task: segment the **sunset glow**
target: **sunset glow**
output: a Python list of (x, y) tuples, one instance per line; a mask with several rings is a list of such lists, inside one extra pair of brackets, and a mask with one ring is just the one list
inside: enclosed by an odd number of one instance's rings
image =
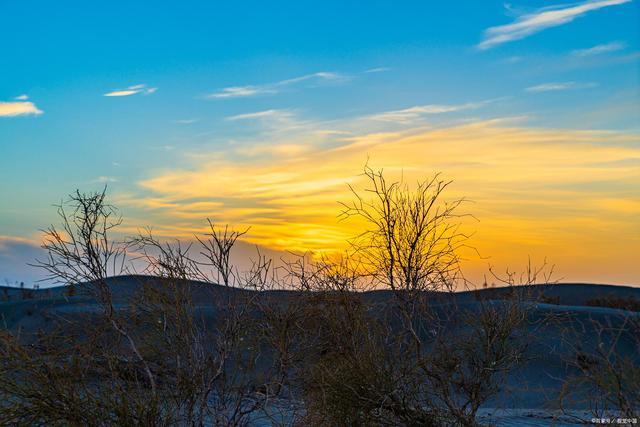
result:
[[(148, 224), (162, 237), (188, 239), (205, 228), (207, 218), (241, 228), (250, 226), (247, 242), (278, 251), (340, 252), (362, 226), (354, 221), (339, 221), (340, 203), (351, 199), (348, 184), (361, 189), (363, 165), (384, 170), (388, 178), (415, 182), (438, 174), (452, 182), (444, 199), (468, 198), (461, 210), (476, 217), (462, 220), (475, 251), (465, 254), (465, 274), (481, 283), (488, 266), (522, 268), (529, 260), (557, 264), (558, 279), (639, 285), (640, 223), (640, 81), (637, 1), (583, 1), (573, 5), (527, 4), (505, 8), (501, 2), (464, 2), (468, 19), (460, 26), (457, 8), (423, 2), (402, 8), (386, 4), (347, 6), (337, 18), (329, 5), (317, 5), (312, 15), (289, 3), (286, 15), (255, 1), (249, 7), (209, 5), (175, 11), (164, 5), (151, 10), (123, 3), (118, 7), (86, 6), (66, 15), (44, 3), (34, 17), (32, 7), (16, 2), (3, 6), (0, 33), (13, 40), (0, 61), (0, 279), (36, 278), (25, 264), (37, 250), (39, 230), (55, 220), (53, 204), (75, 189), (97, 189), (107, 184), (111, 200), (124, 214), (123, 237)], [(21, 26), (27, 21), (52, 35), (46, 40)], [(49, 16), (58, 16), (55, 32)]]

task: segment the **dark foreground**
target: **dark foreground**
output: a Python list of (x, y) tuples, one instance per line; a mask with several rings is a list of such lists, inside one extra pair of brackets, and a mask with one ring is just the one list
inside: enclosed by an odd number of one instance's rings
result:
[[(634, 303), (640, 301), (640, 288), (584, 284), (537, 285), (536, 294), (529, 304), (534, 305), (527, 313), (528, 330), (518, 334), (530, 334), (521, 362), (508, 372), (497, 393), (486, 400), (477, 413), (477, 423), (493, 425), (578, 425), (588, 422), (603, 408), (594, 407), (598, 401), (591, 394), (600, 392), (586, 382), (573, 380), (579, 373), (598, 368), (598, 355), (603, 353), (614, 363), (627, 363), (636, 370), (627, 374), (636, 376), (640, 360), (640, 349), (636, 331), (628, 326), (639, 322), (640, 313)], [(76, 325), (91, 321), (103, 308), (95, 297), (79, 288), (70, 293), (68, 288), (58, 287), (38, 290), (0, 288), (0, 319), (2, 330), (29, 337), (40, 331), (64, 333), (64, 324)], [(249, 299), (277, 301), (289, 306), (301, 297), (297, 292), (267, 291), (256, 293), (197, 282), (180, 285), (188, 288), (194, 317), (219, 322), (221, 303), (231, 294), (250, 295)], [(455, 304), (457, 312), (473, 313), (488, 305), (498, 305), (513, 298), (513, 289), (502, 288), (434, 296), (434, 311), (441, 319)], [(296, 414), (305, 412), (294, 392), (289, 392), (290, 400), (279, 398), (266, 403), (263, 409), (269, 416), (250, 415), (241, 422), (255, 425), (296, 424)], [(123, 276), (108, 280), (114, 310), (129, 310), (141, 287), (163, 287), (163, 283), (152, 277), (138, 276)], [(389, 291), (372, 291), (357, 296), (369, 306), (383, 305), (394, 297)], [(614, 424), (616, 416), (624, 417), (612, 408), (607, 416)], [(603, 376), (604, 381), (625, 381), (629, 379)], [(224, 424), (224, 422), (205, 418), (204, 424)], [(232, 364), (233, 369), (246, 369), (245, 365)], [(629, 401), (633, 402), (638, 396), (630, 396)], [(252, 390), (253, 394), (269, 392)], [(256, 314), (253, 321), (263, 316)], [(637, 387), (629, 392), (637, 393)], [(254, 372), (263, 372), (262, 367)]]

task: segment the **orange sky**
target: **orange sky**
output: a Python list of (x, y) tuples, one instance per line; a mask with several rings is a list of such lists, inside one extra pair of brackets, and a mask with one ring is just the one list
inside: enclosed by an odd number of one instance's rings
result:
[(546, 259), (556, 266), (556, 279), (621, 283), (639, 283), (640, 273), (636, 260), (640, 247), (640, 150), (637, 146), (638, 134), (627, 132), (547, 129), (522, 126), (518, 119), (471, 122), (442, 128), (419, 128), (395, 132), (351, 134), (340, 139), (340, 144), (328, 148), (323, 137), (297, 145), (288, 141), (268, 146), (269, 151), (253, 160), (233, 161), (233, 155), (246, 148), (230, 147), (228, 151), (197, 158), (191, 168), (157, 171), (139, 184), (144, 194), (116, 194), (116, 203), (133, 212), (143, 211), (145, 220), (154, 224), (157, 234), (186, 237), (202, 229), (204, 217), (212, 217), (218, 222), (252, 227), (248, 237), (249, 242), (280, 250), (335, 251), (345, 247), (345, 240), (359, 231), (358, 225), (352, 222), (338, 222), (339, 202), (351, 200), (347, 184), (358, 186), (365, 184), (359, 174), (368, 157), (370, 166), (383, 169), (389, 178), (399, 178), (402, 173), (408, 182), (426, 178), (437, 172), (454, 182), (444, 197), (451, 199), (464, 197), (472, 201), (462, 208), (480, 221), (465, 221), (466, 230), (475, 233), (470, 243), (479, 251), (483, 259), (470, 252), (464, 265), (465, 275), (480, 283), (489, 263), (499, 270), (524, 268), (529, 257), (537, 264)]

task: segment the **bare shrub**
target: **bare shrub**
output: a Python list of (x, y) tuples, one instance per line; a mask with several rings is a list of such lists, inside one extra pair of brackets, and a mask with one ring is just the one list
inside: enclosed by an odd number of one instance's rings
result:
[[(53, 280), (90, 299), (86, 315), (57, 315), (47, 330), (32, 334), (4, 331), (0, 339), (0, 398), (0, 420), (3, 424), (94, 425), (164, 425), (189, 424), (244, 425), (263, 409), (272, 395), (262, 392), (270, 377), (263, 365), (260, 337), (255, 328), (252, 300), (257, 293), (235, 288), (224, 291), (207, 272), (217, 270), (228, 287), (231, 277), (229, 254), (240, 233), (217, 233), (212, 224), (210, 237), (217, 246), (207, 246), (204, 236), (200, 241), (204, 250), (215, 256), (209, 265), (195, 262), (188, 255), (188, 247), (161, 243), (148, 231), (126, 243), (112, 240), (111, 233), (121, 222), (116, 210), (107, 203), (104, 191), (96, 193), (74, 193), (69, 200), (58, 207), (62, 227), (49, 227), (43, 247), (48, 251), (48, 258), (37, 263)], [(126, 271), (124, 261), (128, 249), (136, 250), (148, 264), (146, 271), (157, 277), (134, 283), (134, 292), (120, 292), (108, 278)], [(270, 263), (260, 262), (250, 271), (234, 279), (236, 283), (259, 289), (261, 279), (267, 276)], [(197, 298), (209, 299), (209, 310), (201, 310), (194, 299), (194, 292), (199, 292)]]
[[(402, 182), (388, 183), (382, 173), (366, 168), (364, 174), (370, 185), (362, 194), (353, 189), (355, 202), (344, 205), (343, 218), (357, 217), (365, 222), (367, 229), (352, 241), (352, 252), (342, 264), (293, 271), (304, 289), (313, 291), (308, 305), (313, 321), (303, 327), (309, 337), (303, 383), (308, 422), (318, 424), (387, 425), (475, 425), (478, 407), (500, 392), (506, 375), (518, 364), (523, 362), (527, 344), (528, 313), (532, 305), (530, 299), (513, 290), (514, 298), (462, 307), (457, 305), (451, 295), (456, 286), (465, 282), (460, 273), (458, 250), (466, 244), (467, 236), (460, 231), (458, 208), (463, 200), (444, 203), (439, 199), (449, 183), (434, 178), (417, 184), (414, 190)], [(390, 297), (377, 300), (361, 289), (388, 289)], [(535, 271), (529, 271), (528, 284), (535, 282)], [(516, 286), (516, 278), (510, 275), (505, 281)]]
[(216, 229), (215, 225), (209, 218), (208, 221), (210, 232), (206, 234), (206, 239), (196, 236), (196, 237), (202, 248), (201, 254), (208, 260), (210, 266), (215, 268), (217, 275), (217, 282), (226, 286), (230, 286), (230, 282), (234, 277), (233, 267), (230, 262), (230, 253), (237, 240), (248, 232), (248, 228), (241, 232), (230, 230), (228, 224), (221, 230)]
[(636, 419), (640, 418), (640, 367), (637, 362), (640, 351), (640, 318), (637, 314), (622, 311), (598, 316), (595, 314), (582, 318), (575, 315), (564, 320), (564, 343), (568, 350), (565, 360), (570, 373), (563, 385), (558, 400), (561, 409), (572, 416), (577, 416), (570, 408), (578, 407), (587, 408), (589, 416), (581, 421), (587, 422), (592, 418), (613, 418)]

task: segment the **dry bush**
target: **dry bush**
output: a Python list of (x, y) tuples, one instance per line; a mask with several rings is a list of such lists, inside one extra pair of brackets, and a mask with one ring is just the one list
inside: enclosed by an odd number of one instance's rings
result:
[(576, 416), (570, 408), (578, 406), (587, 409), (589, 416), (579, 421), (588, 422), (592, 418), (613, 418), (636, 419), (640, 418), (640, 367), (638, 360), (640, 353), (640, 317), (635, 313), (620, 311), (616, 313), (609, 313), (600, 317), (589, 315), (585, 320), (573, 315), (564, 321), (564, 343), (569, 350), (566, 362), (570, 374), (564, 383), (558, 399), (559, 407), (568, 414)]
[[(52, 320), (46, 331), (30, 335), (16, 331), (4, 331), (0, 339), (2, 358), (0, 365), (0, 420), (3, 424), (52, 425), (163, 425), (190, 424), (243, 425), (255, 418), (273, 396), (263, 391), (270, 379), (268, 370), (262, 368), (260, 334), (255, 330), (252, 300), (257, 293), (229, 287), (231, 275), (237, 276), (237, 283), (258, 290), (270, 264), (262, 262), (242, 277), (231, 271), (228, 258), (239, 233), (216, 230), (211, 222), (211, 232), (199, 240), (203, 250), (211, 256), (211, 264), (199, 264), (188, 257), (188, 248), (159, 242), (148, 232), (126, 243), (111, 240), (111, 233), (121, 222), (116, 210), (107, 204), (104, 191), (85, 195), (77, 192), (58, 208), (62, 228), (49, 227), (44, 245), (49, 258), (36, 264), (49, 272), (49, 278), (67, 285), (76, 292), (93, 298), (86, 315), (61, 315)], [(134, 249), (143, 257), (155, 279), (141, 281), (130, 296), (114, 288), (107, 278), (124, 272), (124, 258), (128, 249)], [(192, 292), (201, 290), (198, 298), (209, 299), (209, 311), (198, 310)], [(225, 279), (225, 288), (218, 287), (207, 273), (212, 270)], [(190, 280), (201, 280), (197, 287)]]
[(413, 333), (404, 327), (404, 313), (398, 308), (396, 299), (371, 299), (372, 294), (359, 292), (358, 285), (362, 278), (351, 268), (343, 269), (319, 265), (293, 271), (311, 292), (307, 292), (301, 315), (292, 326), (301, 332), (302, 343), (297, 347), (299, 366), (290, 380), (300, 387), (306, 411), (304, 423), (315, 425), (475, 425), (477, 409), (486, 401), (500, 392), (507, 374), (516, 366), (526, 362), (525, 352), (530, 339), (528, 314), (531, 306), (528, 297), (485, 303), (468, 309), (454, 306), (450, 300), (435, 299), (435, 303), (424, 302), (414, 320), (420, 333), (420, 347), (416, 346)]
[[(306, 411), (305, 422), (317, 425), (475, 425), (478, 408), (502, 390), (504, 379), (516, 365), (523, 362), (527, 346), (528, 314), (533, 306), (530, 295), (514, 290), (514, 297), (505, 301), (487, 302), (468, 307), (457, 306), (450, 293), (463, 281), (459, 268), (458, 250), (465, 245), (467, 236), (460, 231), (458, 208), (463, 200), (444, 203), (439, 199), (449, 183), (434, 179), (418, 183), (414, 190), (401, 182), (388, 183), (382, 173), (366, 168), (364, 173), (371, 185), (361, 193), (353, 189), (355, 202), (345, 205), (344, 218), (357, 217), (367, 223), (367, 229), (352, 242), (352, 251), (339, 264), (323, 263), (308, 267), (299, 263), (290, 272), (307, 295), (306, 308), (309, 312), (299, 327), (305, 337), (303, 364), (299, 375)], [(381, 300), (361, 290), (364, 289), (388, 290)], [(538, 271), (530, 270), (525, 284), (535, 283)], [(512, 286), (516, 285), (515, 276), (504, 279)]]

